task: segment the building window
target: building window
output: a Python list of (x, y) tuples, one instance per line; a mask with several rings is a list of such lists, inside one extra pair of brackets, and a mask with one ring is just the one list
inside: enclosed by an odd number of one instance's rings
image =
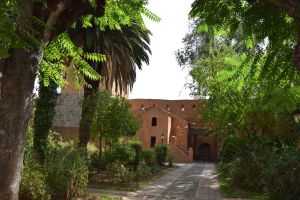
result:
[(181, 106), (181, 111), (184, 111), (184, 105)]
[(155, 147), (156, 141), (156, 137), (155, 136), (151, 136), (151, 140), (150, 147), (153, 148)]
[(157, 126), (157, 119), (158, 118), (154, 117), (152, 119), (152, 126)]

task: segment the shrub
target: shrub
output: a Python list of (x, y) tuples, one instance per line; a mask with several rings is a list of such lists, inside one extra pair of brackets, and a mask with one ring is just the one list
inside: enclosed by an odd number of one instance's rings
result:
[(142, 153), (142, 159), (144, 160), (145, 164), (149, 166), (153, 164), (155, 161), (156, 163), (155, 159), (155, 155), (153, 151), (144, 150)]
[(153, 168), (152, 167), (145, 164), (146, 163), (141, 163), (138, 167), (135, 173), (137, 178), (142, 177), (146, 177), (152, 175), (153, 171)]
[(51, 195), (47, 194), (45, 180), (46, 180), (46, 176), (42, 171), (38, 165), (33, 163), (27, 163), (24, 168), (22, 175), (21, 184), (20, 183), (19, 199), (22, 200), (49, 200)]
[(90, 169), (104, 170), (108, 170), (107, 169), (108, 162), (106, 158), (106, 154), (104, 153), (103, 152), (100, 160), (99, 154), (99, 150), (97, 151), (96, 151), (90, 155), (89, 164)]
[(155, 153), (156, 161), (160, 166), (164, 166), (166, 161), (167, 161), (168, 149), (166, 145), (156, 145), (155, 148)]
[(131, 142), (131, 146), (134, 150), (135, 152), (135, 156), (133, 162), (133, 167), (134, 171), (137, 171), (138, 169), (138, 167), (142, 159), (142, 155), (143, 149), (141, 143), (136, 141), (132, 141), (134, 142)]
[(242, 147), (243, 149), (243, 145), (245, 145), (245, 142), (240, 138), (234, 135), (229, 135), (231, 136), (228, 136), (224, 139), (221, 152), (220, 153), (220, 160), (223, 162), (229, 162), (234, 160), (235, 159), (235, 155)]
[(300, 151), (295, 148), (286, 148), (281, 152), (273, 157), (269, 163), (265, 171), (264, 176), (264, 185), (269, 198), (271, 199), (278, 200), (284, 199), (289, 200), (299, 199), (300, 195)]
[(86, 188), (88, 179), (88, 169), (79, 151), (75, 149), (73, 145), (69, 143), (57, 143), (55, 147), (52, 142), (52, 147), (48, 151), (46, 155), (45, 165), (45, 169), (47, 173), (47, 177), (46, 179), (51, 195), (54, 199), (62, 199), (69, 200), (75, 198), (83, 193)]
[(128, 167), (125, 166), (121, 163), (117, 161), (113, 163), (112, 163), (109, 165), (108, 166), (109, 171), (111, 171), (114, 175), (114, 176), (117, 180), (117, 182), (121, 181), (126, 182), (128, 183), (133, 181), (134, 177), (134, 173), (131, 172)]
[(136, 155), (135, 151), (130, 144), (131, 143), (124, 142), (120, 142), (122, 143), (117, 143), (112, 145), (106, 150), (105, 155), (109, 165), (110, 164), (117, 162), (124, 165), (128, 167), (129, 166), (133, 163), (134, 160)]
[(25, 145), (24, 158), (24, 163), (26, 163), (26, 162), (31, 160), (32, 159), (33, 143), (33, 129), (29, 127), (26, 133)]
[[(262, 177), (268, 161), (272, 155), (273, 151), (272, 152), (272, 147), (269, 143), (268, 139), (263, 137), (254, 137), (254, 138), (239, 142), (238, 148), (235, 148), (235, 153), (231, 156), (227, 157), (226, 161), (223, 165), (223, 169), (225, 169), (231, 184), (239, 187), (243, 189), (254, 191), (262, 191), (263, 184), (262, 183)], [(225, 155), (230, 155), (229, 153)]]

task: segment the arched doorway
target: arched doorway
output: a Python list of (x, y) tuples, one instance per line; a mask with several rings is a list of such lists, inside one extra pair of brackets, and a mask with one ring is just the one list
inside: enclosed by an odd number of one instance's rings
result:
[(209, 144), (208, 143), (204, 143), (202, 144), (201, 144), (198, 151), (199, 153), (199, 160), (208, 161), (210, 160), (210, 149), (211, 149)]

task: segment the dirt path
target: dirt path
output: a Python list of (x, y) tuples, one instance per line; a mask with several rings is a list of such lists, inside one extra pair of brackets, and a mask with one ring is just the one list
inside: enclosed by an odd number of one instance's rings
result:
[(214, 164), (210, 163), (195, 163), (191, 164), (179, 164), (179, 168), (173, 171), (168, 172), (168, 173), (155, 181), (151, 184), (135, 192), (124, 192), (108, 190), (90, 189), (89, 190), (90, 193), (95, 193), (110, 194), (120, 196), (125, 200), (139, 200), (143, 199), (156, 200), (221, 200), (223, 199), (219, 190), (219, 186), (217, 180), (217, 176), (215, 170)]

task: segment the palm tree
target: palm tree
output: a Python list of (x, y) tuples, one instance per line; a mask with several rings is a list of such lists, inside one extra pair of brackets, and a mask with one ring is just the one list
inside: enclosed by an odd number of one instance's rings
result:
[(79, 146), (85, 148), (86, 147), (90, 137), (91, 121), (91, 117), (94, 113), (92, 96), (94, 92), (99, 90), (100, 85), (107, 89), (112, 89), (113, 84), (115, 86), (115, 90), (126, 92), (128, 88), (132, 89), (133, 84), (136, 79), (136, 68), (141, 69), (143, 62), (149, 65), (149, 57), (148, 55), (151, 51), (149, 46), (150, 42), (150, 31), (143, 27), (137, 23), (132, 23), (132, 26), (122, 26), (120, 30), (110, 30), (108, 29), (104, 31), (87, 29), (85, 42), (85, 51), (101, 53), (106, 55), (106, 61), (102, 63), (96, 62), (90, 63), (94, 68), (103, 78), (103, 82), (86, 79), (86, 82), (93, 87), (84, 87), (84, 98), (82, 108), (82, 112), (79, 131)]

